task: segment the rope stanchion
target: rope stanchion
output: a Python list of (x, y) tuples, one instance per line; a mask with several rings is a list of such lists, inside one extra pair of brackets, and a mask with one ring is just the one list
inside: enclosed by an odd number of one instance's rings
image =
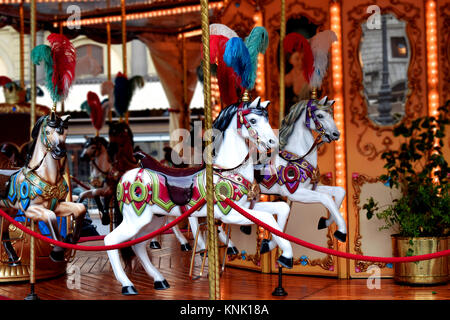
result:
[(41, 240), (55, 245), (63, 248), (76, 250), (87, 251), (103, 251), (119, 249), (137, 244), (138, 243), (148, 240), (162, 233), (171, 228), (200, 208), (207, 202), (204, 198), (184, 213), (166, 225), (155, 231), (151, 233), (136, 239), (125, 242), (119, 244), (106, 246), (83, 246), (72, 244), (66, 243), (49, 238), (29, 229), (20, 223), (16, 221), (2, 210), (0, 210), (0, 215), (7, 220), (12, 224), (24, 232), (32, 236)]
[(316, 245), (310, 243), (277, 230), (256, 218), (241, 208), (228, 198), (225, 198), (224, 201), (235, 210), (254, 223), (262, 227), (275, 235), (283, 238), (289, 241), (310, 249), (324, 253), (336, 256), (354, 260), (388, 263), (402, 263), (433, 259), (445, 256), (450, 255), (450, 249), (434, 253), (414, 256), (402, 257), (379, 257), (360, 255), (348, 253), (326, 248)]

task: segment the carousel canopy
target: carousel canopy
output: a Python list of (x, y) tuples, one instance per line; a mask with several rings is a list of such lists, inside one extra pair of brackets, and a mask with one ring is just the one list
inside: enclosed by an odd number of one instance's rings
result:
[[(170, 108), (177, 110), (186, 109), (191, 103), (198, 82), (197, 69), (200, 65), (201, 57), (201, 26), (200, 5), (199, 1), (185, 0), (106, 0), (85, 0), (81, 1), (65, 0), (36, 0), (36, 16), (37, 30), (43, 30), (55, 33), (62, 33), (70, 39), (83, 35), (95, 41), (106, 44), (108, 37), (107, 27), (109, 23), (111, 44), (117, 44), (122, 43), (125, 32), (127, 41), (137, 39), (145, 43), (148, 48), (162, 87), (167, 98)], [(30, 34), (30, 0), (0, 0), (0, 27), (11, 25), (15, 30)], [(220, 1), (210, 0), (209, 4), (210, 22), (214, 23), (220, 16), (227, 1)], [(68, 102), (67, 107), (79, 107), (78, 101)], [(144, 92), (138, 92), (134, 104)], [(142, 100), (148, 104), (149, 99), (147, 94)], [(150, 96), (161, 96), (159, 91), (152, 91), (157, 93)], [(126, 21), (126, 26), (121, 25), (124, 17)], [(160, 107), (168, 103), (160, 102)], [(147, 106), (140, 106), (141, 110)], [(134, 108), (132, 103), (130, 110)], [(149, 90), (140, 90), (145, 92)]]

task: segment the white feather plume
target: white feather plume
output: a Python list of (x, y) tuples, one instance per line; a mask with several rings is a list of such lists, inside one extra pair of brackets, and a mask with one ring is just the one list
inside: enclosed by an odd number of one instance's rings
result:
[(226, 37), (229, 39), (233, 38), (234, 37), (238, 37), (237, 33), (233, 30), (227, 26), (223, 24), (219, 24), (215, 23), (217, 24), (211, 24), (210, 27), (210, 35), (221, 35)]
[(328, 66), (328, 53), (332, 43), (337, 41), (337, 36), (333, 31), (329, 30), (325, 30), (317, 34), (309, 40), (310, 44), (314, 57), (314, 71), (311, 77), (310, 84), (310, 88), (320, 88), (323, 80), (326, 74)]

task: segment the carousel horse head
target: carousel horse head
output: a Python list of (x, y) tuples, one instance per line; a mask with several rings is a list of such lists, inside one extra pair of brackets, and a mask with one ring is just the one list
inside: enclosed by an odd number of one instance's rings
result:
[(106, 139), (102, 137), (98, 136), (94, 136), (96, 137), (85, 137), (86, 141), (84, 145), (80, 156), (80, 160), (85, 161), (89, 161), (99, 156), (102, 152), (103, 148), (107, 151), (109, 145)]
[(340, 137), (340, 133), (334, 121), (332, 108), (335, 101), (333, 100), (329, 100), (326, 96), (320, 100), (313, 99), (301, 101), (292, 107), (288, 115), (283, 120), (280, 130), (280, 143), (281, 147), (285, 146), (289, 137), (296, 126), (297, 119), (298, 121), (304, 113), (305, 114), (304, 127), (312, 131), (315, 131), (322, 137), (323, 141), (329, 143), (338, 140)]
[(112, 156), (116, 154), (119, 150), (123, 151), (127, 149), (127, 148), (133, 150), (134, 143), (133, 138), (133, 134), (129, 126), (124, 122), (116, 122), (110, 124), (109, 131), (109, 142), (110, 140), (109, 146), (108, 153)]
[(65, 157), (67, 153), (65, 141), (67, 136), (68, 128), (68, 122), (70, 118), (70, 115), (66, 115), (61, 117), (57, 116), (53, 111), (50, 115), (44, 116), (38, 119), (32, 131), (33, 144), (30, 152), (31, 156), (37, 143), (40, 143), (46, 151), (51, 153), (52, 159), (59, 160)]
[[(269, 123), (267, 107), (269, 105), (270, 101), (261, 102), (260, 96), (251, 102), (242, 102), (228, 106), (222, 111), (213, 123), (213, 128), (225, 134), (226, 129), (232, 129), (237, 130), (240, 136), (244, 139), (254, 144), (260, 152), (266, 152), (278, 148), (278, 139), (274, 133)], [(236, 119), (235, 122), (231, 120)]]

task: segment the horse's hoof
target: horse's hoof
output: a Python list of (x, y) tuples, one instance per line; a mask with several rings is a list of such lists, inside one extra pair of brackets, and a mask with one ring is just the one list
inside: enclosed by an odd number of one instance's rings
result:
[(269, 242), (269, 240), (267, 239), (263, 239), (261, 243), (260, 254), (262, 254), (266, 253), (270, 251)]
[(149, 247), (152, 249), (161, 249), (161, 246), (159, 242), (157, 241), (151, 241)]
[(345, 234), (339, 231), (337, 231), (334, 233), (334, 237), (337, 239), (342, 242), (346, 242), (346, 240), (347, 234)]
[(327, 228), (326, 224), (326, 220), (328, 220), (324, 217), (321, 217), (319, 220), (318, 226), (318, 230), (324, 229)]
[(192, 250), (192, 249), (189, 243), (184, 243), (186, 244), (181, 244), (181, 251), (185, 251), (184, 252)]
[(165, 280), (161, 281), (155, 281), (154, 284), (154, 289), (159, 290), (164, 290), (170, 288), (170, 287), (169, 283)]
[(227, 250), (227, 255), (235, 255), (239, 253), (239, 250), (234, 246), (232, 247), (228, 247)]
[(240, 226), (240, 228), (241, 232), (247, 235), (250, 235), (251, 233), (251, 226)]
[(133, 286), (126, 286), (122, 287), (122, 294), (125, 295), (137, 295), (138, 293), (135, 287)]
[(203, 249), (203, 251), (202, 249), (200, 253), (199, 253), (202, 258), (204, 257), (205, 253), (206, 251), (206, 256), (208, 257), (208, 254), (205, 249)]
[(102, 225), (109, 225), (110, 223), (110, 218), (109, 213), (104, 213), (101, 215), (101, 219)]
[(64, 256), (65, 253), (64, 250), (60, 250), (62, 251), (51, 251), (49, 256), (52, 261), (57, 263), (59, 262), (63, 262), (65, 261)]
[(293, 268), (293, 258), (287, 258), (282, 255), (277, 259), (277, 262), (281, 265), (286, 268), (291, 269)]

